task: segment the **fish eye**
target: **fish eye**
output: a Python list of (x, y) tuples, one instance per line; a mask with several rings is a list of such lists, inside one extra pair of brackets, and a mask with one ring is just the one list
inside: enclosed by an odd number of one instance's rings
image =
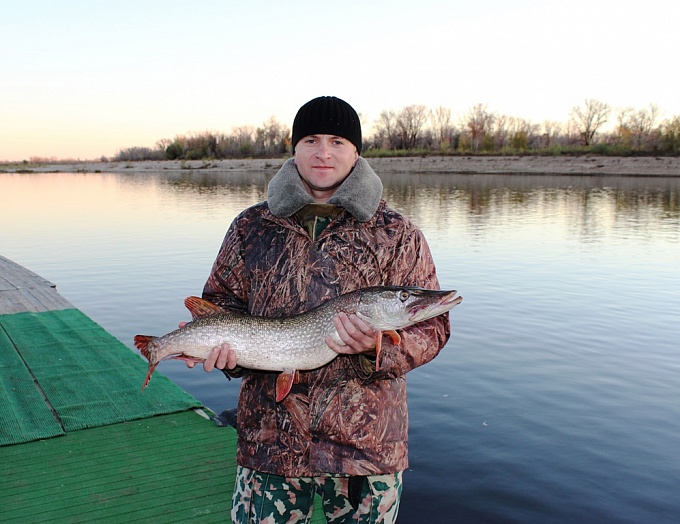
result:
[(410, 294), (409, 292), (405, 290), (401, 290), (398, 295), (400, 300), (403, 302), (407, 300), (409, 298)]

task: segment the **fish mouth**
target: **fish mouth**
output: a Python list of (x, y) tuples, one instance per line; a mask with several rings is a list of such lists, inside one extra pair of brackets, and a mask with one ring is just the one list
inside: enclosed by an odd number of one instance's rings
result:
[(446, 305), (453, 304), (454, 306), (458, 304), (462, 301), (463, 297), (461, 296), (456, 296), (457, 292), (457, 291), (454, 290), (452, 291), (446, 295), (444, 297), (440, 303), (440, 305)]
[[(457, 290), (447, 291), (440, 291), (428, 290), (424, 295), (422, 303), (414, 305), (411, 309), (410, 321), (422, 320), (436, 316), (448, 311), (458, 304), (463, 300), (463, 296), (456, 296)], [(439, 299), (433, 302), (426, 299), (438, 295)]]

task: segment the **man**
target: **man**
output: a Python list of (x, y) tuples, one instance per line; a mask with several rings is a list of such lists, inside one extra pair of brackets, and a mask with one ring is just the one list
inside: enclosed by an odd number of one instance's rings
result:
[[(274, 399), (277, 374), (236, 368), (236, 354), (226, 344), (213, 350), (203, 369), (221, 368), (228, 376), (243, 376), (238, 405), (238, 468), (231, 515), (234, 522), (303, 522), (311, 513), (314, 491), (321, 493), (327, 522), (395, 522), (398, 511), (403, 470), (408, 466), (407, 445), (408, 420), (405, 373), (433, 359), (449, 339), (449, 322), (447, 313), (403, 330), (398, 346), (385, 336), (377, 372), (375, 358), (375, 335), (371, 327), (354, 315), (339, 314), (333, 321), (344, 345), (326, 341), (340, 356), (322, 368), (299, 373), (300, 380), (280, 403)], [(359, 116), (349, 104), (335, 97), (319, 97), (303, 105), (295, 117), (292, 132), (293, 158), (287, 161), (269, 184), (267, 201), (244, 210), (230, 225), (203, 291), (203, 297), (227, 310), (269, 317), (291, 316), (308, 310), (327, 300), (355, 289), (377, 285), (415, 286), (437, 290), (439, 286), (429, 248), (420, 230), (382, 200), (382, 182), (360, 155), (362, 144)]]

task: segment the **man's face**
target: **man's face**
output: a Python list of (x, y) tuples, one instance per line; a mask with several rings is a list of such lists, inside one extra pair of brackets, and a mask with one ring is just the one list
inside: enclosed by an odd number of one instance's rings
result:
[(307, 191), (316, 201), (322, 203), (327, 201), (350, 172), (357, 160), (359, 155), (353, 143), (344, 138), (332, 135), (319, 134), (304, 136), (295, 146), (295, 153), (294, 158), (298, 171), (302, 177)]

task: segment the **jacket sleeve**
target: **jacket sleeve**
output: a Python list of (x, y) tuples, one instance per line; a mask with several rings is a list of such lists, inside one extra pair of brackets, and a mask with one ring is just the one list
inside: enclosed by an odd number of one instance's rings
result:
[(246, 274), (243, 253), (243, 244), (242, 237), (239, 227), (239, 217), (237, 217), (230, 226), (224, 238), (203, 290), (203, 298), (219, 306), (226, 311), (238, 313), (248, 313), (248, 306)]
[[(244, 285), (245, 272), (241, 237), (239, 233), (238, 216), (230, 226), (225, 236), (204, 287), (202, 297), (207, 300), (219, 306), (226, 311), (237, 313), (248, 313), (247, 298), (243, 291), (248, 288)], [(239, 366), (231, 370), (223, 369), (222, 371), (229, 379), (242, 377), (248, 370)]]
[[(413, 369), (429, 362), (437, 356), (450, 337), (450, 327), (449, 314), (445, 313), (399, 331), (401, 341), (396, 346), (389, 337), (383, 336), (381, 353), (379, 363), (379, 370), (371, 374), (371, 379), (390, 378), (400, 376)], [(415, 286), (427, 289), (440, 289), (435, 266), (428, 244), (422, 232), (412, 224), (405, 232), (389, 272), (389, 285)]]

